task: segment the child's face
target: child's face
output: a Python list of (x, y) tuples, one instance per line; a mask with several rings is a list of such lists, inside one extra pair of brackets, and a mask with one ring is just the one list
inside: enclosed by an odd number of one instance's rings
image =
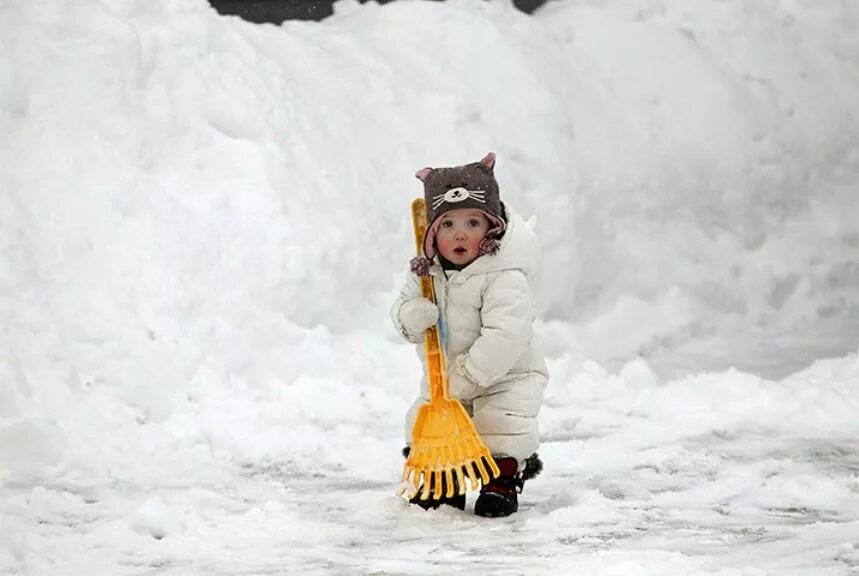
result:
[(445, 258), (456, 265), (461, 266), (469, 264), (479, 256), (479, 246), (490, 228), (490, 224), (486, 216), (480, 210), (472, 209), (455, 209), (447, 212), (442, 216), (436, 234), (436, 242), (439, 253)]

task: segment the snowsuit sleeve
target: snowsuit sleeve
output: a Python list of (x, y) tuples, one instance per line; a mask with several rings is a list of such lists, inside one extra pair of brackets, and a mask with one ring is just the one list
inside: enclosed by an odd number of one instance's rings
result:
[(413, 273), (408, 273), (405, 283), (401, 289), (390, 310), (390, 316), (393, 323), (398, 332), (409, 342), (417, 344), (424, 340), (424, 332), (417, 334), (410, 334), (403, 325), (400, 319), (400, 310), (404, 303), (412, 299), (420, 297), (422, 295), (419, 281), (417, 276)]
[(535, 305), (531, 289), (524, 273), (518, 270), (508, 270), (497, 274), (490, 278), (484, 293), (481, 313), (482, 325), (480, 333), (461, 362), (469, 377), (478, 385), (483, 387), (491, 386), (508, 373), (519, 358), (529, 350), (533, 330), (532, 326)]

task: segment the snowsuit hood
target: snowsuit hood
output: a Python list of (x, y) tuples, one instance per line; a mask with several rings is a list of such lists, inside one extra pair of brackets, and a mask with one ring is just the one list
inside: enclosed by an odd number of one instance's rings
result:
[(519, 270), (523, 272), (531, 283), (536, 279), (540, 255), (540, 251), (538, 239), (534, 230), (535, 221), (533, 217), (527, 221), (505, 204), (505, 209), (508, 220), (506, 232), (501, 239), (498, 251), (494, 254), (481, 255), (459, 273), (469, 276), (507, 270)]

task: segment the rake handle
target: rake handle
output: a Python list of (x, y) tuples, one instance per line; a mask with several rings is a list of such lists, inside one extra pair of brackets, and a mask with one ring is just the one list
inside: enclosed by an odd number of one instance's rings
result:
[[(460, 402), (448, 396), (444, 359), (439, 339), (438, 324), (425, 330), (425, 350), (429, 389), (429, 402), (422, 405), (416, 417), (412, 433), (413, 441), (404, 468), (402, 493), (411, 492), (408, 498), (412, 498), (417, 485), (421, 485), (420, 499), (451, 497), (456, 493), (465, 495), (467, 478), (474, 490), (481, 482), (485, 485), (491, 478), (499, 476), (500, 472), (487, 446), (483, 443), (468, 414)], [(419, 198), (413, 201), (411, 207), (417, 253), (419, 257), (423, 255), (423, 242), (427, 228), (427, 212), (424, 200)], [(436, 304), (432, 276), (420, 277), (421, 291), (424, 297)]]
[[(425, 329), (425, 353), (427, 365), (430, 399), (431, 403), (437, 400), (448, 399), (447, 383), (445, 375), (444, 362), (438, 331), (438, 324)], [(415, 198), (411, 205), (412, 217), (417, 255), (423, 257), (423, 241), (428, 227), (426, 205), (423, 198)], [(422, 296), (436, 304), (435, 293), (431, 276), (421, 276), (420, 280)]]

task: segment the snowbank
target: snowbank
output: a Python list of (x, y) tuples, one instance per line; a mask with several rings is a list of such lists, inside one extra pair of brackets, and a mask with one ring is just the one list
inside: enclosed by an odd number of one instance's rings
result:
[[(36, 0), (0, 4), (0, 440), (0, 469), (26, 475), (60, 465), (65, 474), (155, 475), (148, 459), (164, 448), (243, 463), (265, 459), (361, 469), (356, 454), (333, 448), (364, 434), (386, 454), (413, 386), (416, 362), (387, 324), (387, 307), (410, 255), (407, 204), (421, 190), (412, 175), (417, 167), (465, 162), (495, 149), (504, 197), (525, 214), (537, 214), (544, 245), (544, 275), (539, 290), (557, 387), (574, 395), (594, 392), (574, 366), (642, 357), (693, 372), (707, 366), (694, 360), (733, 340), (749, 351), (768, 337), (808, 335), (769, 357), (773, 363), (804, 349), (800, 363), (856, 351), (859, 243), (852, 215), (857, 213), (859, 71), (851, 57), (859, 43), (848, 6), (832, 2), (722, 2), (687, 10), (680, 1), (613, 3), (555, 2), (529, 18), (504, 3), (470, 0), (361, 5), (343, 0), (326, 22), (258, 26), (219, 16), (203, 1), (83, 0), (72, 5)], [(716, 414), (698, 422), (701, 434), (743, 420), (730, 399), (747, 393), (778, 422), (797, 405), (787, 401), (804, 375), (773, 382), (731, 372), (678, 381), (638, 401), (656, 419), (687, 411)], [(822, 414), (857, 395), (835, 374), (812, 386), (820, 414), (797, 426), (811, 434), (834, 422)], [(728, 346), (721, 355), (722, 366), (743, 354)], [(566, 429), (548, 410), (548, 434)], [(834, 424), (851, 429), (840, 410)], [(726, 378), (731, 394), (715, 393)]]

